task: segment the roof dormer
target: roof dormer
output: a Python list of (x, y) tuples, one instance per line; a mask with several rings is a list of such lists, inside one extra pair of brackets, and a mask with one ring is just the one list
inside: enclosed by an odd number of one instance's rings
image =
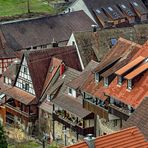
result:
[(147, 71), (148, 67), (148, 62), (145, 63), (130, 73), (123, 78), (127, 79), (128, 83), (127, 88), (130, 90), (133, 88), (134, 84), (137, 80), (138, 76), (140, 78), (142, 74), (146, 71)]
[(122, 85), (123, 82), (125, 78), (123, 77), (125, 76), (131, 72), (136, 68), (143, 62), (144, 62), (145, 58), (145, 57), (140, 56), (134, 60), (120, 69), (114, 73), (118, 76), (117, 77), (118, 85)]

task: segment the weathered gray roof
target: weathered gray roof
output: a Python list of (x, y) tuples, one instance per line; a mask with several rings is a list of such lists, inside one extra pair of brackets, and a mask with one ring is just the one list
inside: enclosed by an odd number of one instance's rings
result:
[(73, 31), (82, 31), (91, 29), (91, 24), (92, 26), (93, 22), (83, 11), (78, 11), (76, 12), (75, 12), (63, 14), (58, 15), (41, 17), (37, 18), (27, 19), (17, 21), (2, 23), (0, 25), (0, 29), (3, 35), (8, 46), (14, 50), (19, 50), (33, 46), (36, 46), (50, 44), (53, 40), (53, 39), (58, 42), (67, 41)]
[[(96, 57), (91, 55), (93, 55), (94, 54), (90, 54), (94, 52), (96, 56), (98, 61), (100, 61), (104, 56), (107, 52), (107, 51), (111, 49), (112, 44), (111, 43), (111, 39), (119, 39), (119, 37), (125, 38), (125, 39), (133, 41), (137, 43), (142, 44), (148, 39), (148, 24), (141, 24), (139, 25), (135, 25), (132, 27), (117, 28), (109, 29), (98, 30), (97, 32), (88, 31), (82, 32), (74, 32), (74, 34), (78, 48), (79, 48), (80, 54), (84, 63), (84, 65), (87, 65), (89, 60), (93, 57)], [(85, 55), (85, 51), (90, 51), (88, 55)], [(84, 59), (85, 58), (87, 59)]]
[(63, 94), (59, 96), (52, 100), (53, 103), (66, 110), (76, 115), (81, 118), (83, 118), (90, 114), (91, 112), (83, 108), (82, 104), (81, 104), (75, 100), (71, 97), (65, 94)]

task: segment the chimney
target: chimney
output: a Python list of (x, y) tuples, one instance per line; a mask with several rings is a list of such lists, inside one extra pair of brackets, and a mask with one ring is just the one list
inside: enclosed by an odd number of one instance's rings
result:
[(98, 31), (97, 30), (97, 27), (99, 26), (92, 24), (94, 25), (91, 25), (93, 33), (94, 32)]
[(88, 146), (88, 148), (95, 148), (95, 138), (96, 140), (95, 136), (94, 138), (92, 134), (88, 134), (87, 137), (84, 138), (84, 139)]
[(52, 46), (53, 47), (58, 47), (58, 42), (54, 40), (54, 39), (53, 37)]
[(65, 66), (63, 62), (60, 67), (60, 76), (62, 76), (64, 72), (65, 68)]

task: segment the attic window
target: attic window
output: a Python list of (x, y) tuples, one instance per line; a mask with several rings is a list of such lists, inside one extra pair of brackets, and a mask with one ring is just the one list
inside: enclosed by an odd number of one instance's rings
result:
[(127, 84), (128, 82), (127, 87), (130, 91), (132, 88), (132, 80), (128, 80)]
[(99, 73), (95, 73), (95, 82), (98, 83), (99, 81), (99, 77), (100, 79)]
[(122, 85), (124, 78), (122, 76), (118, 76), (118, 85)]
[(114, 10), (110, 7), (107, 8), (111, 11), (112, 11)]
[(101, 11), (97, 9), (96, 11), (97, 13), (101, 13)]
[(125, 5), (121, 5), (121, 7), (125, 9), (127, 7)]
[(139, 5), (135, 2), (132, 3), (136, 6), (137, 6)]
[(108, 87), (106, 86), (110, 85), (108, 83), (108, 78), (104, 78), (104, 86)]

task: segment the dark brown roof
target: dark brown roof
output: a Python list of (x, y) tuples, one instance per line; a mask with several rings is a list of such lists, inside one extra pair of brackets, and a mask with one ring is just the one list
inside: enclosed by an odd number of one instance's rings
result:
[(120, 4), (118, 4), (118, 5), (124, 14), (130, 17), (135, 17), (136, 15), (130, 5), (131, 4), (125, 3), (124, 4), (122, 3)]
[[(145, 10), (147, 10), (145, 6), (141, 0), (119, 0), (121, 1), (117, 0), (102, 0), (104, 1), (100, 0), (90, 0), (92, 1), (88, 0), (83, 0), (87, 7), (90, 12), (94, 17), (95, 18), (93, 11), (94, 10), (107, 7), (112, 6), (110, 7), (115, 6), (116, 8), (114, 9), (118, 9), (117, 6), (117, 5), (122, 4), (126, 4), (130, 5), (130, 2), (137, 1), (137, 2), (139, 5), (139, 6), (138, 10), (142, 12), (140, 13), (145, 12), (147, 11)], [(132, 7), (131, 9), (133, 9)], [(97, 22), (97, 19), (96, 20)]]
[(27, 65), (28, 63), (29, 70), (35, 91), (37, 98), (40, 97), (45, 81), (48, 70), (51, 60), (51, 59), (53, 56), (60, 59), (67, 65), (70, 67), (74, 68), (78, 70), (81, 70), (81, 65), (80, 67), (79, 59), (77, 55), (76, 49), (72, 46), (68, 46), (64, 47), (60, 47), (43, 50), (27, 51), (26, 51), (24, 55), (27, 60)]
[(123, 128), (132, 127), (130, 126), (135, 126), (139, 128), (144, 135), (147, 140), (148, 140), (148, 110), (147, 112), (148, 106), (148, 97), (146, 97), (139, 106), (134, 112), (123, 125)]
[(53, 40), (53, 39), (58, 42), (67, 41), (73, 31), (80, 31), (89, 30), (91, 29), (91, 25), (94, 24), (92, 20), (82, 11), (76, 11), (78, 12), (74, 12), (63, 14), (52, 16), (46, 16), (44, 17), (27, 19), (15, 21), (3, 23), (0, 24), (0, 29), (3, 34), (4, 37), (7, 44), (11, 49), (15, 50), (19, 50), (33, 46), (36, 46), (50, 44)]
[(108, 15), (114, 20), (116, 20), (121, 19), (126, 17), (122, 14), (122, 13), (118, 8), (117, 6), (113, 5), (112, 6), (108, 5), (109, 6), (103, 7), (103, 8)]
[(95, 68), (100, 64), (94, 61), (90, 61), (89, 63), (81, 74), (76, 78), (67, 84), (67, 86), (71, 87), (72, 88), (76, 89), (80, 88), (90, 75), (91, 74), (91, 70)]
[(148, 14), (148, 11), (144, 4), (143, 4), (141, 0), (130, 0), (130, 4), (132, 5), (135, 10), (136, 13), (137, 11), (140, 15), (147, 14)]
[(75, 100), (73, 100), (75, 99), (65, 94), (61, 94), (63, 95), (59, 96), (52, 100), (53, 103), (66, 110), (76, 115), (81, 118), (83, 118), (90, 114), (92, 112), (90, 112), (83, 108), (82, 104), (81, 104)]

